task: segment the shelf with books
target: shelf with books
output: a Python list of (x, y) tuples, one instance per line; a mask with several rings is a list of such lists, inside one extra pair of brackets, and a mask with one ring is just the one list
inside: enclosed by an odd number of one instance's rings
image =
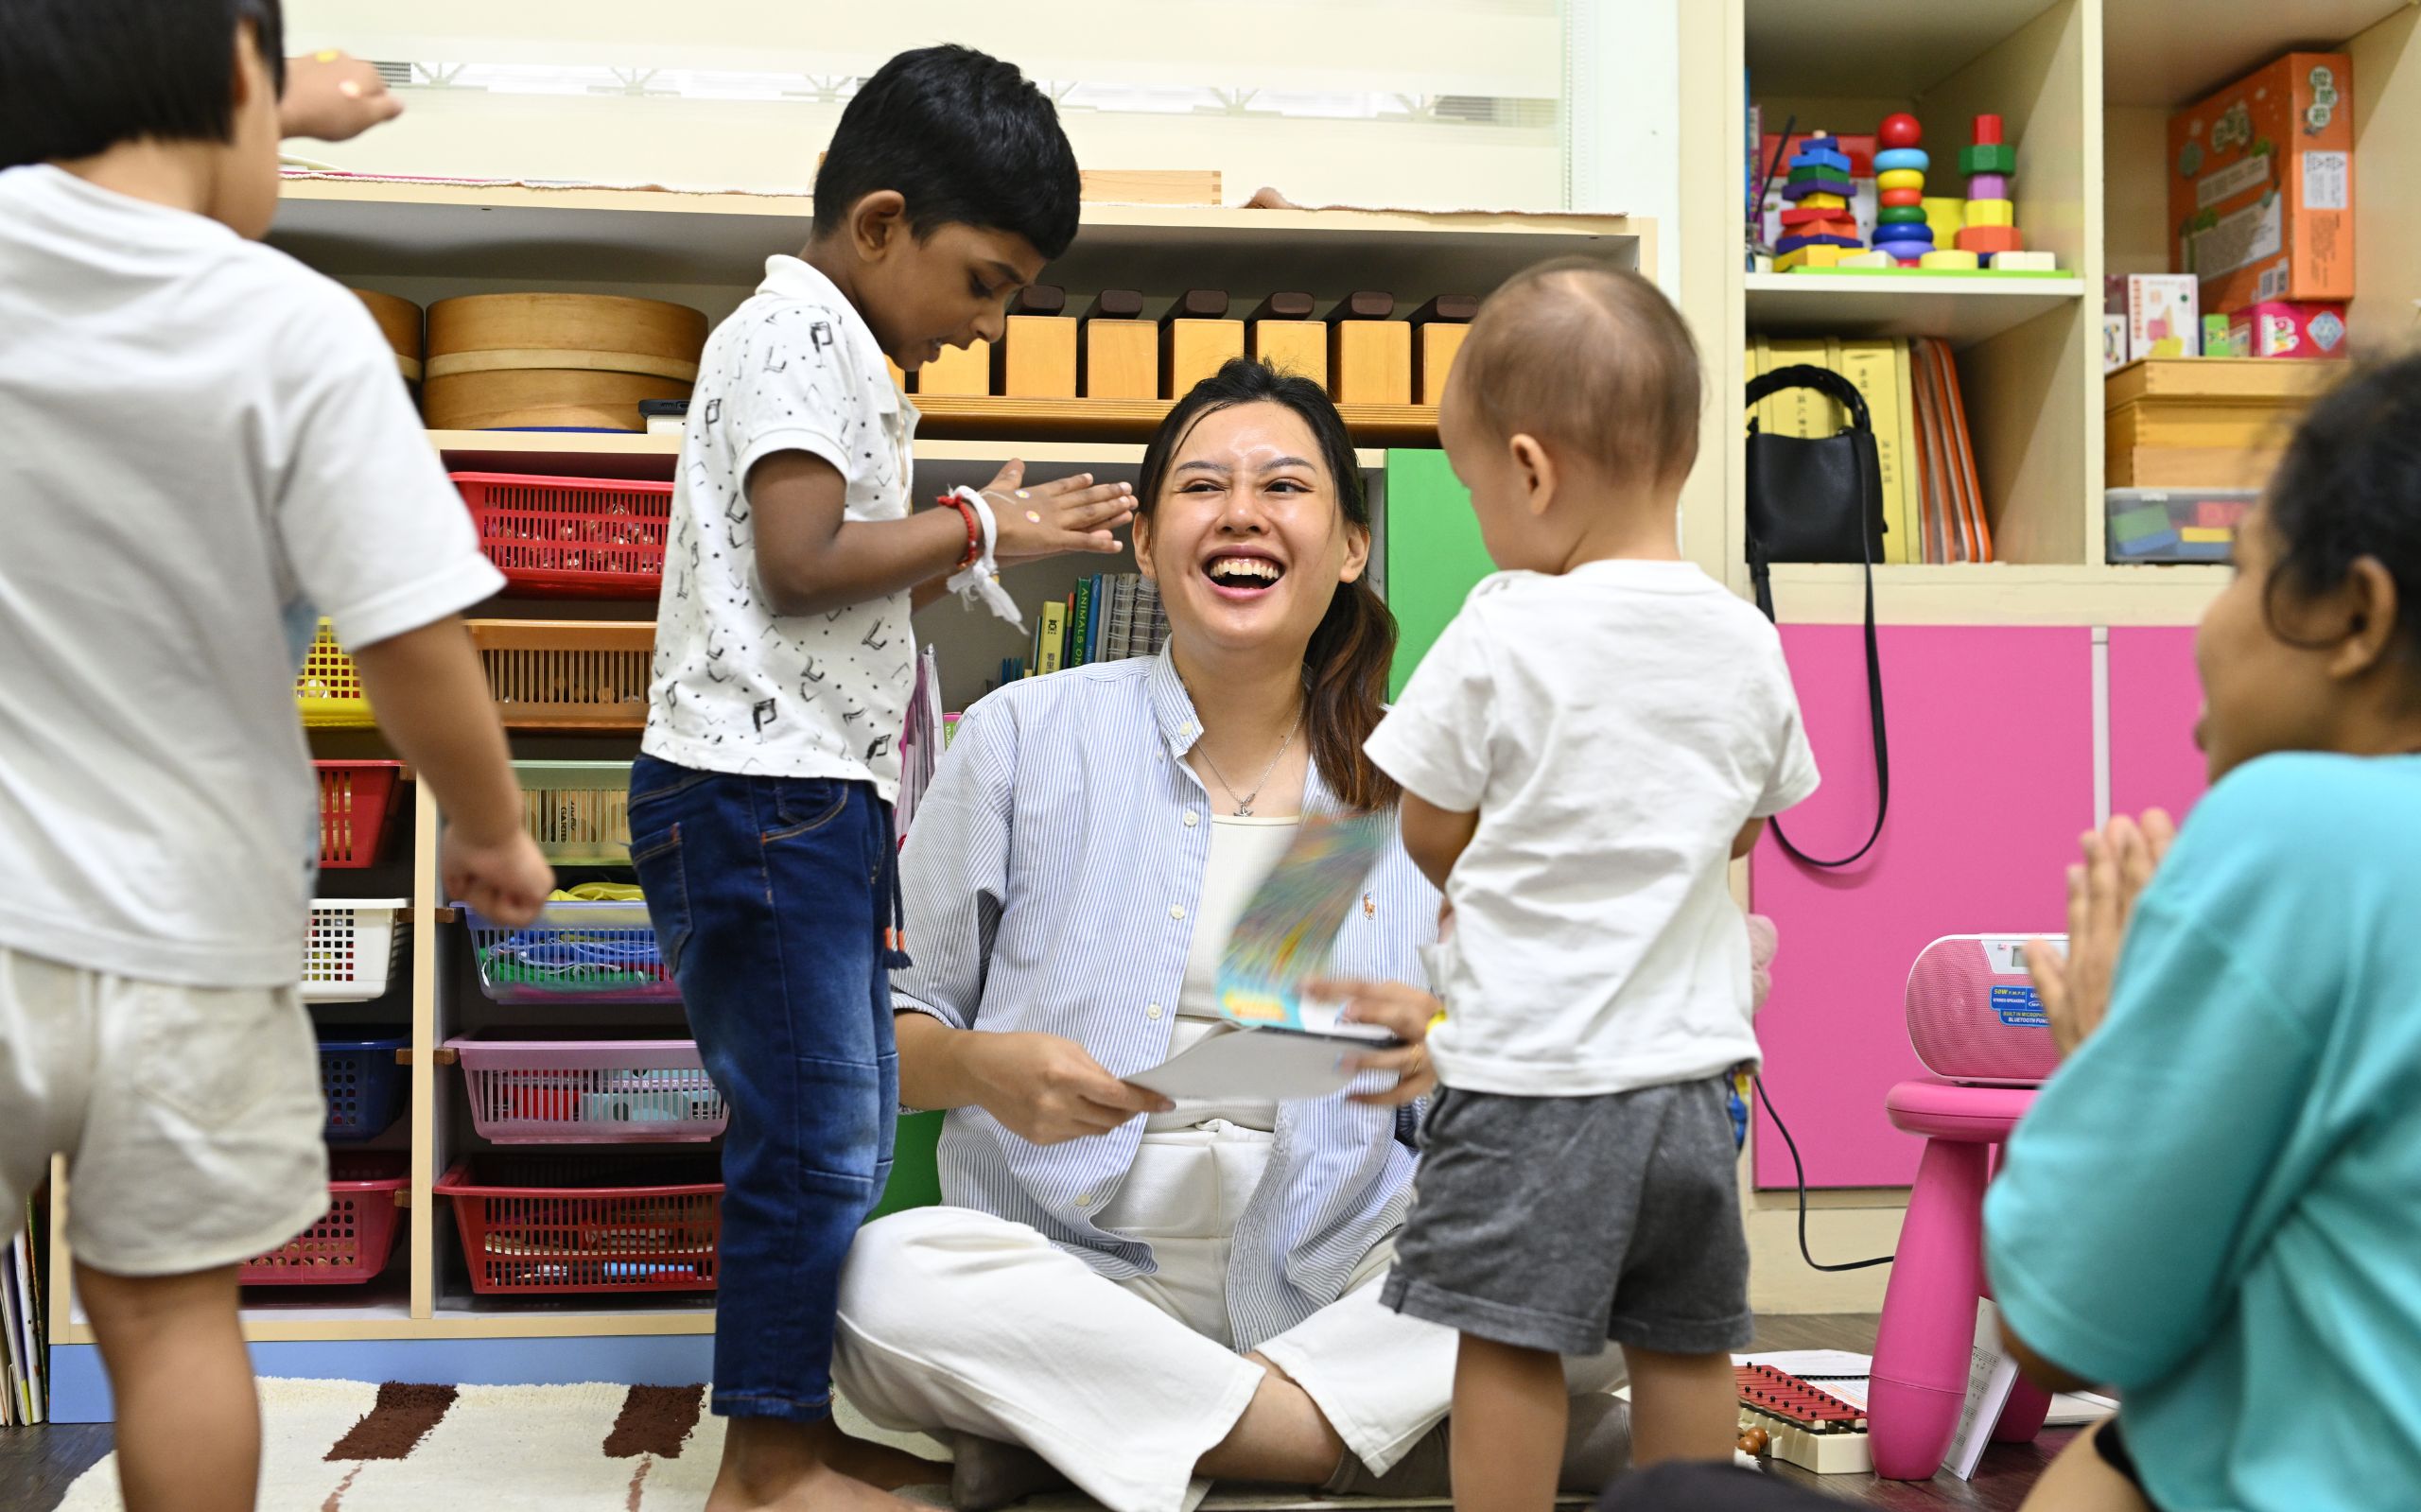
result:
[[(514, 431), (429, 430), (428, 437), (450, 471), (486, 471), (553, 476), (668, 479), (673, 477), (682, 439), (678, 434)], [(1143, 441), (1097, 440), (1088, 433), (984, 438), (920, 436), (914, 451), (917, 463), (998, 465), (1014, 458), (1046, 467), (1136, 467), (1143, 458)], [(1357, 461), (1367, 470), (1384, 466), (1384, 447), (1367, 446), (1357, 449)]]
[(1880, 271), (1872, 274), (1817, 273), (1748, 274), (1745, 278), (1747, 322), (1750, 332), (1782, 336), (1823, 335), (1858, 338), (1928, 336), (1943, 339), (1961, 350), (2084, 298), (2081, 277), (1967, 276)]
[[(984, 438), (1022, 443), (1064, 439), (1146, 441), (1168, 412), (1173, 401), (1158, 399), (1048, 399), (986, 396), (928, 395), (914, 400), (922, 415), (918, 436), (939, 439)], [(1435, 406), (1345, 403), (1338, 408), (1357, 444), (1434, 447), (1437, 443), (1437, 410)]]

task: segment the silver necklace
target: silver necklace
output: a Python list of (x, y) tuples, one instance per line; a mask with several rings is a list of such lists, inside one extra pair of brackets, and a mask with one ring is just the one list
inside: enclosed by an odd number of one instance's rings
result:
[(1253, 817), (1252, 803), (1299, 732), (1303, 717), (1302, 709), (1299, 704), (1297, 717), (1285, 739), (1254, 783), (1251, 791), (1239, 796), (1233, 787), (1224, 776), (1207, 749), (1207, 743), (1196, 743), (1207, 764), (1236, 805), (1234, 811), (1236, 817)]

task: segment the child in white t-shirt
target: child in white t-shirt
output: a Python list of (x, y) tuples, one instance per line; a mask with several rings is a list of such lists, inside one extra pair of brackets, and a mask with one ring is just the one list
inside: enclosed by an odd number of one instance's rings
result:
[(325, 1112), (312, 1023), (297, 996), (319, 842), (317, 789), (292, 696), (296, 669), (322, 614), (353, 654), (385, 736), (447, 811), (440, 865), (450, 893), (511, 923), (532, 917), (553, 879), (521, 824), (521, 798), (475, 652), (454, 616), (499, 587), (370, 316), (349, 292), (261, 245), (279, 188), (278, 11), (273, 0), (207, 6), (11, 0), (0, 39), (0, 1235), (13, 1229), (55, 1152), (68, 1158), (74, 1291), (94, 1326), (116, 1401), (119, 1476), (129, 1508), (250, 1508), (257, 1474), (258, 1411), (237, 1318), (237, 1266), (311, 1225), (328, 1207)]
[(1454, 926), (1441, 955), (1447, 1018), (1428, 1039), (1444, 1088), (1428, 1118), (1415, 1205), (1384, 1298), (1402, 1312), (1460, 1330), (1452, 1461), (1459, 1507), (1544, 1512), (1554, 1495), (1567, 1395), (1559, 1356), (1622, 1344), (1631, 1374), (1635, 1461), (1729, 1458), (1736, 1413), (1728, 1352), (1750, 1342), (1751, 1322), (1724, 1072), (1755, 1057), (1749, 937), (1726, 878), (1767, 818), (1807, 797), (1818, 782), (1776, 633), (1754, 610), (1679, 555), (1678, 494), (1695, 458), (1702, 386), (1689, 332), (1652, 284), (1608, 265), (1575, 259), (1528, 270), (1492, 295), (1473, 323), (1440, 406), (1440, 437), (1501, 571), (1475, 586), (1367, 748), (1402, 785), (1405, 847), (1450, 899)]

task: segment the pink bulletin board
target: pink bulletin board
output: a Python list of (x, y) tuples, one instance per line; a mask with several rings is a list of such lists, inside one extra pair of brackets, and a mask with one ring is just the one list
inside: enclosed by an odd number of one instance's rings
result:
[[(1774, 919), (1781, 937), (1772, 994), (1756, 1019), (1768, 1091), (1797, 1139), (1812, 1187), (1906, 1186), (1913, 1180), (1921, 1141), (1890, 1126), (1883, 1101), (1894, 1083), (1923, 1073), (1905, 1034), (1904, 992), (1908, 967), (1924, 946), (1947, 933), (2055, 931), (2064, 927), (2064, 869), (2094, 816), (2092, 632), (2080, 627), (1885, 627), (1880, 634), (1894, 791), (1890, 819), (1872, 852), (1841, 871), (1810, 870), (1784, 856), (1768, 834), (1752, 857), (1752, 907)], [(1785, 626), (1781, 634), (1824, 786), (1784, 822), (1795, 843), (1820, 858), (1845, 855), (1866, 837), (1876, 801), (1860, 626)], [(1754, 1174), (1759, 1187), (1792, 1186), (1790, 1156), (1759, 1109)]]
[(2109, 682), (2110, 795), (2113, 813), (2134, 814), (2149, 807), (2164, 807), (2180, 822), (2207, 786), (2205, 760), (2193, 739), (2202, 705), (2202, 690), (2194, 660), (2194, 629), (2165, 627), (2115, 627), (2109, 631)]

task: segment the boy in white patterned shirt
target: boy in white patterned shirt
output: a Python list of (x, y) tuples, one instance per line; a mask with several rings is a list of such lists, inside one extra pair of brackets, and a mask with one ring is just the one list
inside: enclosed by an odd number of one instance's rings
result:
[(1545, 1512), (1555, 1493), (1567, 1396), (1559, 1357), (1620, 1343), (1631, 1374), (1634, 1463), (1730, 1457), (1736, 1412), (1728, 1351), (1749, 1343), (1751, 1326), (1725, 1072), (1754, 1058), (1749, 936), (1726, 878), (1768, 818), (1808, 796), (1818, 780), (1776, 634), (1755, 611), (1679, 555), (1678, 495), (1696, 455), (1701, 381), (1688, 329), (1652, 284), (1610, 265), (1576, 259), (1527, 270), (1494, 293), (1474, 322), (1442, 399), (1439, 435), (1501, 571), (1476, 586), (1367, 748), (1402, 785), (1405, 848), (1448, 895), (1455, 922), (1440, 952), (1447, 1017), (1428, 1040), (1444, 1087), (1428, 1118), (1414, 1206), (1384, 1298), (1391, 1307), (1460, 1330), (1451, 1455), (1461, 1512)]

